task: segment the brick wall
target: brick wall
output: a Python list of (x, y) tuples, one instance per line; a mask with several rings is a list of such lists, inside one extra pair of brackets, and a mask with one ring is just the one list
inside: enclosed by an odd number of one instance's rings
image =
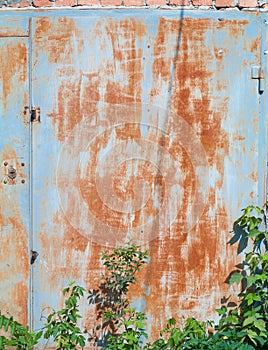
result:
[(268, 0), (0, 0), (0, 8), (37, 8), (44, 7), (48, 8), (71, 7), (96, 7), (100, 8), (111, 7), (157, 7), (155, 6), (170, 8), (184, 6), (188, 8), (199, 8), (197, 7), (217, 9), (232, 8), (236, 8), (240, 10), (248, 9), (263, 10), (268, 10)]

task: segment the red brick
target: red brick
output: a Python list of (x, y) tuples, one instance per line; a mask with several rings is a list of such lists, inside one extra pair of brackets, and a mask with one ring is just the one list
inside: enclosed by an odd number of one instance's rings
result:
[(56, 0), (55, 2), (56, 6), (76, 6), (76, 2), (77, 4), (76, 0)]
[(162, 4), (162, 6), (166, 5), (166, 0), (146, 0), (146, 5), (151, 6), (156, 5), (161, 6)]
[(33, 6), (36, 7), (49, 7), (54, 6), (54, 1), (46, 0), (34, 0), (33, 2)]
[(237, 5), (237, 1), (235, 0), (216, 0), (216, 2), (215, 6), (218, 7), (235, 7)]
[(22, 0), (21, 2), (17, 3), (9, 3), (8, 1), (8, 7), (17, 8), (24, 8), (31, 7), (31, 1), (27, 0)]
[(258, 1), (256, 0), (239, 0), (239, 7), (257, 7), (258, 5)]
[(145, 5), (144, 0), (124, 0), (124, 6), (143, 6)]
[(193, 5), (196, 6), (202, 6), (200, 5), (208, 6), (212, 6), (212, 0), (192, 0)]
[(104, 6), (118, 6), (122, 5), (122, 1), (124, 0), (101, 0), (101, 5)]
[(78, 0), (78, 5), (99, 5), (99, 0)]
[(170, 0), (169, 4), (171, 5), (182, 6), (189, 6), (190, 4), (190, 0)]

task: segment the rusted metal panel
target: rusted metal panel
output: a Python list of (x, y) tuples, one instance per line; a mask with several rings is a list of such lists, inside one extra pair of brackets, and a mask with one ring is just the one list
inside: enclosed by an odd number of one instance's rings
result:
[(101, 250), (132, 238), (150, 250), (150, 262), (140, 279), (141, 285), (132, 291), (133, 300), (143, 307), (149, 317), (149, 331), (153, 338), (170, 315), (179, 316), (211, 317), (227, 289), (223, 282), (235, 261), (235, 252), (227, 246), (232, 221), (244, 204), (264, 199), (264, 185), (263, 166), (266, 158), (264, 148), (260, 143), (259, 102), (257, 83), (251, 76), (251, 66), (260, 64), (260, 53), (261, 32), (258, 18), (251, 14), (208, 14), (193, 12), (166, 11), (102, 12), (95, 11), (89, 16), (46, 16), (33, 19), (33, 103), (41, 108), (41, 123), (34, 125), (34, 210), (35, 246), (40, 255), (35, 268), (34, 282), (36, 295), (34, 307), (36, 328), (42, 311), (49, 305), (55, 307), (61, 302), (55, 293), (73, 278), (88, 287), (98, 285), (101, 269), (99, 255)]
[[(71, 279), (88, 287), (97, 287), (101, 274), (100, 251), (132, 238), (150, 251), (150, 262), (139, 277), (139, 285), (131, 291), (134, 302), (148, 314), (148, 331), (153, 339), (170, 315), (181, 317), (212, 317), (227, 289), (223, 282), (236, 261), (235, 251), (226, 245), (233, 220), (243, 206), (251, 202), (262, 202), (265, 197), (265, 177), (267, 140), (266, 131), (267, 108), (265, 102), (266, 90), (260, 97), (257, 79), (251, 79), (251, 67), (267, 65), (267, 55), (261, 54), (265, 45), (260, 33), (264, 22), (257, 14), (183, 11), (111, 11), (74, 11), (22, 13), (11, 16), (4, 14), (0, 18), (1, 53), (0, 61), (1, 87), (0, 109), (1, 117), (0, 139), (1, 163), (0, 205), (1, 233), (1, 287), (0, 309), (8, 311), (27, 324), (28, 308), (34, 328), (38, 329), (50, 307), (58, 308), (61, 303), (60, 291)], [(40, 115), (29, 127), (29, 104), (29, 66), (31, 70), (31, 101)], [(28, 22), (32, 23), (30, 43), (32, 60), (28, 59), (28, 39), (11, 36), (28, 36)], [(84, 314), (94, 322), (94, 313), (84, 304)], [(31, 248), (39, 254), (30, 266)], [(29, 306), (29, 284), (33, 293)], [(30, 188), (30, 159), (31, 161), (32, 183)]]
[(0, 118), (1, 122), (0, 133), (0, 237), (1, 241), (0, 248), (0, 279), (1, 283), (0, 302), (1, 312), (12, 315), (21, 322), (28, 325), (28, 316), (29, 280), (30, 274), (28, 249), (29, 245), (30, 216), (29, 175), (30, 170), (29, 151), (30, 140), (29, 135), (29, 125), (27, 117), (24, 113), (24, 107), (29, 104), (28, 42), (26, 38), (15, 38), (7, 37), (0, 39)]
[(29, 20), (28, 16), (22, 17), (17, 16), (13, 14), (13, 16), (11, 16), (7, 14), (6, 15), (2, 14), (0, 18), (0, 37), (25, 37), (29, 36)]

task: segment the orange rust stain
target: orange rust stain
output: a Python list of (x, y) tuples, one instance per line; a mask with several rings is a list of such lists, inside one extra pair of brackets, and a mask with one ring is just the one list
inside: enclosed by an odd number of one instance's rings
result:
[[(150, 322), (151, 330), (150, 338), (153, 339), (159, 336), (159, 329), (165, 326), (165, 323), (168, 317), (176, 315), (178, 308), (178, 297), (186, 292), (186, 282), (184, 277), (186, 273), (186, 265), (181, 253), (182, 251), (182, 247), (180, 243), (179, 235), (172, 240), (167, 233), (164, 237), (157, 238), (149, 243), (149, 248), (150, 264), (141, 272), (142, 279), (138, 279), (141, 283), (142, 288), (133, 288), (130, 293), (135, 297), (142, 297), (146, 303), (145, 313), (153, 318), (153, 322)], [(167, 308), (171, 308), (173, 314), (167, 314)], [(145, 291), (148, 287), (149, 291)]]
[(83, 115), (81, 108), (80, 100), (81, 86), (81, 80), (77, 79), (75, 70), (71, 68), (67, 71), (65, 71), (66, 74), (64, 78), (60, 80), (60, 84), (58, 90), (57, 102), (57, 106), (54, 112), (48, 115), (48, 116), (52, 118), (52, 122), (57, 125), (58, 133), (58, 137), (60, 141), (64, 140), (66, 136), (68, 136), (75, 126), (81, 122)]
[[(100, 33), (98, 26), (94, 29), (97, 36), (103, 34), (102, 38), (107, 38), (107, 45), (112, 45), (113, 53), (113, 61), (108, 64), (100, 62), (94, 73), (83, 72), (76, 68), (69, 68), (74, 66), (74, 55), (77, 50), (74, 46), (76, 42), (78, 49), (78, 54), (83, 55), (84, 44), (87, 39), (85, 33), (81, 33), (74, 20), (61, 18), (54, 20), (43, 18), (36, 21), (35, 35), (36, 59), (38, 59), (38, 52), (43, 52), (49, 62), (53, 64), (60, 63), (61, 67), (55, 71), (58, 76), (58, 85), (56, 88), (56, 96), (54, 109), (49, 115), (57, 129), (57, 136), (60, 141), (64, 140), (69, 133), (81, 120), (83, 116), (87, 117), (97, 111), (99, 103), (124, 103), (128, 102), (141, 101), (142, 88), (141, 85), (143, 77), (142, 69), (143, 55), (142, 49), (137, 47), (136, 43), (146, 34), (146, 27), (141, 20), (132, 19), (115, 21), (110, 21), (105, 28), (105, 33)], [(105, 43), (101, 43), (101, 51), (104, 44)]]
[[(151, 259), (148, 267), (144, 267), (146, 272), (142, 272), (139, 280), (142, 284), (138, 288), (134, 287), (131, 291), (133, 297), (142, 297), (146, 302), (146, 311), (154, 320), (151, 324), (151, 339), (158, 337), (159, 328), (165, 326), (166, 319), (171, 316), (180, 317), (187, 315), (186, 310), (190, 311), (190, 316), (194, 315), (192, 310), (197, 308), (200, 299), (204, 295), (208, 295), (209, 291), (219, 288), (223, 291), (225, 290), (224, 281), (230, 270), (234, 265), (234, 258), (224, 259), (225, 253), (225, 247), (218, 240), (216, 233), (220, 226), (222, 231), (228, 232), (228, 217), (223, 207), (219, 211), (210, 223), (205, 219), (193, 230), (180, 239), (179, 233), (172, 240), (168, 234), (160, 239), (158, 238), (150, 243), (149, 254)], [(208, 310), (204, 310), (204, 306), (200, 311), (201, 317), (210, 312), (209, 307), (213, 309), (214, 305), (208, 305)], [(215, 299), (216, 307), (220, 305), (220, 300)], [(183, 302), (178, 301), (181, 296), (186, 296)], [(149, 295), (145, 295), (146, 289), (146, 285), (149, 289)], [(187, 241), (188, 234), (192, 237), (189, 243)], [(209, 214), (206, 211), (204, 218)], [(209, 276), (207, 269), (209, 265)], [(221, 258), (225, 260), (223, 264)]]
[(258, 182), (258, 173), (253, 171), (249, 176), (254, 182)]
[[(110, 210), (103, 199), (99, 196), (95, 181), (97, 170), (99, 152), (107, 146), (109, 140), (110, 132), (106, 131), (101, 137), (97, 137), (91, 144), (89, 162), (87, 165), (86, 175), (79, 180), (79, 184), (80, 192), (91, 213), (99, 220), (112, 227), (129, 228), (129, 217), (126, 213)], [(138, 181), (144, 181), (154, 188), (158, 187), (160, 194), (159, 198), (160, 206), (165, 196), (165, 180), (161, 172), (161, 163), (158, 170), (148, 161), (138, 160), (137, 164), (133, 159), (130, 163), (128, 160), (114, 170), (113, 179), (107, 177), (107, 183), (113, 182), (113, 191), (117, 197), (124, 201), (129, 200), (133, 200), (137, 194), (135, 190), (135, 183)], [(168, 151), (175, 159), (180, 157), (180, 164), (181, 170), (185, 179), (184, 204), (187, 207), (196, 187), (194, 170), (188, 155), (176, 139), (171, 143), (167, 136), (158, 138), (158, 134), (151, 133), (148, 139), (164, 147), (169, 141)], [(134, 124), (127, 123), (122, 127), (116, 127), (116, 142), (124, 141), (128, 139), (133, 139), (138, 140), (140, 137), (140, 128)], [(146, 217), (152, 216), (154, 217), (158, 214), (158, 209), (153, 207), (152, 192), (142, 210), (135, 211), (135, 219), (133, 223), (134, 227), (141, 225), (141, 212)], [(184, 210), (181, 210), (178, 215), (178, 221), (182, 224), (181, 222), (185, 221)], [(144, 157), (149, 159), (150, 155), (144, 154)], [(131, 175), (127, 175), (130, 168), (131, 170)]]
[[(250, 52), (258, 54), (259, 53), (260, 43), (260, 39), (259, 37), (255, 39), (252, 43), (250, 47)], [(245, 42), (247, 42), (246, 40)]]
[(11, 145), (5, 145), (1, 153), (1, 157), (3, 160), (7, 160), (12, 159), (12, 160), (14, 163), (8, 165), (10, 165), (15, 166), (18, 162), (16, 151), (14, 149)]
[(0, 68), (0, 77), (2, 84), (2, 97), (4, 112), (7, 112), (7, 108), (8, 98), (16, 89), (19, 84), (26, 82), (28, 78), (27, 71), (27, 51), (26, 44), (22, 42), (18, 42), (13, 39), (5, 38), (5, 45), (1, 45)]
[(74, 35), (78, 37), (80, 32), (74, 19), (66, 17), (62, 17), (54, 19), (48, 18), (41, 18), (36, 20), (36, 24), (34, 36), (35, 44), (37, 49), (35, 53), (38, 58), (39, 52), (45, 52), (47, 58), (50, 63), (70, 63), (71, 56), (75, 50), (75, 44)]
[(20, 209), (17, 202), (17, 190), (15, 187), (11, 196), (7, 196), (5, 192), (5, 187), (0, 186), (0, 209), (1, 213), (0, 218), (0, 234), (3, 239), (0, 248), (0, 263), (1, 267), (0, 274), (0, 278), (2, 285), (2, 292), (0, 302), (1, 309), (7, 312), (20, 322), (26, 325), (28, 321), (28, 284), (30, 267), (28, 249), (28, 238), (29, 234), (23, 222)]
[(244, 136), (240, 135), (238, 135), (237, 133), (235, 134), (233, 139), (235, 140), (233, 141), (245, 141), (246, 139)]
[(135, 42), (139, 41), (140, 38), (147, 35), (147, 29), (142, 20), (140, 20), (133, 18), (127, 19), (122, 19), (118, 21), (109, 21), (105, 29), (108, 36), (110, 35), (113, 52), (113, 57), (117, 60), (122, 61), (123, 63), (134, 59), (141, 58), (141, 51), (137, 51), (135, 48), (136, 46)]
[(116, 67), (120, 62), (120, 74), (117, 70), (114, 75), (122, 76), (123, 81), (113, 81), (107, 80), (105, 96), (104, 98), (106, 103), (118, 103), (141, 102), (142, 87), (141, 83), (143, 79), (143, 52), (141, 48), (137, 48), (136, 44), (142, 37), (146, 35), (146, 27), (140, 20), (132, 19), (126, 19), (128, 20), (111, 21), (106, 28), (107, 33), (111, 40), (113, 51), (114, 66)]
[[(115, 103), (119, 104), (135, 102), (141, 102), (141, 88), (140, 83), (142, 76), (142, 74), (130, 74), (126, 73), (126, 74), (123, 85), (117, 82), (111, 82), (109, 81), (106, 86), (105, 102), (111, 103)], [(129, 83), (124, 86), (125, 85), (125, 81), (129, 81)]]
[(98, 104), (101, 99), (101, 94), (99, 90), (102, 77), (99, 73), (93, 73), (91, 74), (83, 74), (82, 79), (82, 90), (80, 104), (81, 104), (81, 108), (82, 116), (85, 112), (87, 116), (92, 115), (96, 112), (98, 108)]
[[(45, 226), (40, 234), (40, 239), (42, 251), (40, 253), (44, 261), (46, 261), (46, 266), (49, 273), (49, 289), (51, 293), (58, 289), (59, 284), (63, 276), (69, 279), (78, 281), (87, 288), (97, 288), (100, 282), (102, 266), (100, 260), (100, 251), (104, 251), (104, 247), (88, 240), (82, 236), (76, 231), (70, 225), (66, 219), (62, 214), (57, 212), (54, 216), (53, 222), (54, 222), (53, 230), (51, 233), (51, 226)], [(88, 244), (90, 246), (88, 254), (86, 251)]]
[[(4, 171), (3, 171), (5, 178), (6, 181), (8, 181), (8, 185), (15, 185), (19, 182), (17, 181), (26, 180), (27, 177), (24, 170), (25, 168), (25, 163), (21, 162), (18, 158), (16, 152), (12, 146), (7, 144), (6, 144), (1, 153), (1, 159), (0, 157), (2, 164), (7, 161), (7, 166), (4, 166)], [(14, 167), (16, 170), (16, 177), (14, 180), (9, 178), (8, 175), (8, 171), (9, 167)]]
[(14, 290), (12, 294), (14, 304), (19, 306), (18, 307), (19, 313), (17, 320), (19, 319), (22, 324), (24, 325), (28, 325), (28, 314), (24, 311), (28, 310), (28, 300), (29, 296), (28, 281), (26, 280), (27, 281), (15, 283), (15, 287)]
[(139, 123), (135, 124), (131, 123), (126, 123), (123, 128), (121, 127), (117, 127), (115, 131), (116, 133), (116, 139), (121, 140), (135, 139), (139, 139), (141, 138), (141, 134), (140, 127)]
[(81, 121), (83, 116), (81, 108), (81, 82), (82, 76), (80, 70), (74, 68), (75, 59), (74, 54), (77, 46), (79, 52), (84, 42), (74, 38), (82, 37), (75, 20), (71, 18), (59, 18), (55, 19), (47, 18), (41, 18), (36, 21), (34, 40), (35, 52), (35, 62), (37, 63), (40, 58), (40, 54), (43, 53), (51, 65), (61, 64), (54, 73), (58, 75), (58, 83), (57, 87), (54, 111), (48, 114), (51, 118), (53, 124), (58, 128), (58, 137), (62, 142), (76, 124)]
[[(222, 120), (227, 114), (228, 101), (221, 99), (215, 109), (211, 102), (215, 94), (213, 87), (224, 88), (224, 82), (215, 82), (214, 71), (208, 69), (207, 61), (215, 59), (215, 54), (211, 53), (210, 48), (203, 44), (207, 30), (210, 26), (210, 19), (201, 19), (197, 22), (193, 19), (185, 18), (182, 27), (181, 41), (178, 45), (178, 54), (171, 94), (170, 109), (191, 126), (200, 139), (208, 158), (209, 165), (215, 165), (221, 177), (209, 194), (207, 207), (196, 226), (189, 232), (181, 234), (181, 225), (187, 214), (191, 212), (192, 201), (195, 191), (194, 170), (189, 167), (187, 154), (183, 159), (182, 171), (187, 175), (184, 179), (183, 187), (185, 191), (184, 203), (172, 228), (161, 240), (156, 240), (150, 244), (150, 252), (151, 260), (148, 269), (148, 279), (145, 283), (150, 287), (150, 295), (145, 297), (147, 304), (147, 310), (154, 318), (152, 333), (156, 335), (160, 324), (163, 324), (163, 317), (167, 317), (165, 308), (171, 310), (177, 310), (196, 309), (199, 298), (211, 290), (219, 288), (224, 291), (223, 283), (234, 262), (234, 255), (227, 256), (227, 249), (225, 245), (228, 239), (219, 237), (222, 233), (230, 230), (228, 218), (225, 208), (216, 202), (216, 191), (223, 186), (224, 168), (224, 157), (229, 154), (229, 136), (222, 129)], [(169, 53), (171, 43), (170, 37), (177, 37), (180, 25), (180, 21), (171, 21), (164, 18), (160, 20), (154, 52), (153, 79), (156, 83), (150, 92), (151, 99), (161, 94), (161, 85), (156, 84), (159, 80), (169, 82), (171, 78), (171, 66), (174, 58)], [(168, 151), (177, 156), (181, 153), (180, 146), (176, 151), (174, 146)], [(198, 100), (193, 93), (197, 86), (202, 94)], [(191, 298), (188, 302), (182, 303), (178, 300), (183, 295)], [(201, 310), (202, 315), (213, 311), (213, 305), (208, 305), (208, 310)], [(164, 275), (166, 283), (160, 283)], [(210, 210), (214, 211), (215, 215), (211, 217)], [(219, 294), (214, 301), (219, 303)], [(241, 142), (244, 137), (236, 136)], [(241, 25), (235, 25), (234, 32)], [(174, 303), (173, 295), (178, 297)], [(230, 24), (230, 32), (232, 32), (232, 24)], [(173, 239), (168, 238), (170, 233)], [(213, 86), (210, 81), (214, 81)]]
[[(168, 20), (164, 18), (160, 18), (158, 27), (158, 31), (155, 43), (153, 55), (154, 59), (153, 67), (152, 71), (153, 71), (155, 81), (157, 81), (159, 76), (165, 81), (169, 81), (171, 72), (171, 68), (173, 63), (173, 57), (170, 57), (170, 44), (178, 48), (178, 43), (176, 42), (178, 38), (179, 34), (179, 29), (183, 22), (176, 20)], [(170, 36), (172, 36), (172, 42), (170, 42)]]
[[(133, 211), (129, 213), (123, 213), (119, 211), (110, 209), (104, 202), (103, 198), (100, 198), (94, 181), (94, 175), (92, 180), (90, 177), (85, 180), (80, 180), (80, 188), (84, 202), (88, 204), (89, 210), (94, 216), (96, 218), (107, 225), (112, 227), (123, 228), (129, 228)], [(152, 176), (152, 172), (148, 172), (149, 168), (146, 169), (142, 169), (142, 175), (131, 177), (126, 184), (124, 178), (127, 176), (124, 170), (118, 174), (119, 180), (115, 179), (117, 182), (114, 187), (115, 193), (124, 200), (134, 199), (136, 194), (132, 191), (136, 181), (149, 179), (151, 184), (155, 187), (158, 183), (162, 185), (162, 176)], [(148, 219), (151, 214), (154, 218), (158, 212), (158, 208), (154, 208), (154, 204), (151, 198), (146, 201), (146, 206), (141, 210), (135, 210), (135, 219), (132, 223), (132, 227), (137, 227), (143, 224), (143, 216)], [(120, 180), (124, 182), (124, 192), (122, 192)], [(111, 178), (106, 180), (110, 182)], [(162, 193), (164, 194), (164, 189), (162, 189)], [(91, 166), (90, 170), (94, 171)]]
[[(228, 138), (226, 134), (221, 131), (221, 126), (222, 109), (225, 106), (220, 106), (221, 112), (212, 110), (210, 98), (211, 92), (209, 84), (213, 76), (214, 72), (207, 70), (207, 59), (214, 59), (209, 47), (201, 43), (205, 40), (205, 35), (210, 23), (210, 19), (200, 19), (197, 24), (194, 19), (185, 18), (182, 27), (182, 34), (180, 43), (177, 44), (178, 48), (178, 53), (177, 62), (174, 62), (174, 58), (166, 53), (170, 43), (170, 33), (178, 33), (178, 29), (180, 25), (179, 21), (174, 21), (163, 19), (160, 21), (154, 53), (154, 57), (158, 59), (163, 57), (168, 64), (163, 63), (154, 65), (153, 73), (155, 82), (161, 74), (163, 80), (170, 81), (171, 77), (170, 65), (176, 65), (175, 77), (172, 88), (171, 105), (171, 109), (175, 111), (177, 115), (185, 120), (192, 126), (202, 124), (201, 132), (199, 131), (202, 143), (210, 161), (215, 157), (218, 148), (225, 148), (225, 153), (228, 153)], [(191, 93), (197, 85), (202, 93), (201, 99), (196, 99)], [(154, 95), (158, 93), (155, 87), (150, 95)], [(192, 52), (196, 53), (193, 60)], [(162, 30), (162, 28), (168, 28), (168, 30)], [(195, 30), (191, 30), (194, 26)]]
[(230, 37), (237, 39), (241, 39), (242, 36), (243, 38), (244, 33), (244, 29), (247, 25), (248, 27), (249, 21), (247, 20), (231, 20), (227, 22), (230, 29), (230, 33), (231, 35)]
[(55, 214), (53, 222), (58, 226), (63, 226), (64, 228), (64, 238), (63, 245), (60, 249), (67, 249), (83, 252), (85, 252), (86, 248), (88, 244), (88, 240), (79, 234), (70, 224), (62, 212)]

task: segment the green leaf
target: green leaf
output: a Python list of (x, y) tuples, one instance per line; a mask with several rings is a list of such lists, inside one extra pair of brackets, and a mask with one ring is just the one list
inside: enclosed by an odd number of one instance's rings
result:
[(252, 324), (256, 321), (256, 317), (255, 316), (251, 316), (247, 318), (246, 318), (243, 323), (243, 327), (248, 326), (246, 325)]
[(248, 235), (249, 238), (253, 238), (257, 237), (260, 233), (261, 232), (257, 229), (251, 229)]
[(255, 283), (257, 278), (258, 278), (258, 276), (252, 275), (253, 276), (249, 276), (246, 278), (247, 284), (248, 289), (250, 287)]
[(176, 321), (175, 318), (170, 318), (167, 322), (167, 326), (170, 328), (172, 325), (176, 325)]
[(10, 319), (6, 318), (5, 317), (3, 324), (4, 322), (4, 329), (6, 333), (8, 330), (9, 325), (10, 323)]
[(229, 280), (229, 283), (230, 285), (236, 283), (240, 283), (242, 281), (243, 277), (241, 274), (242, 273), (236, 272), (234, 272), (231, 276)]
[(227, 311), (227, 308), (223, 306), (219, 309), (214, 310), (220, 315), (224, 315)]
[[(255, 320), (254, 322), (254, 326), (261, 331), (265, 331), (266, 329), (266, 323), (262, 320)], [(268, 334), (267, 335), (268, 337)]]

